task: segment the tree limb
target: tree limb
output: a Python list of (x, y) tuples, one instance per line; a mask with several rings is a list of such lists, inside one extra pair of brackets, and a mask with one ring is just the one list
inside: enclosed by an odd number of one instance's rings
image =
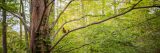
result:
[(68, 32), (63, 35), (62, 36), (55, 44), (53, 47), (51, 47), (50, 51), (54, 49), (59, 43), (62, 39), (70, 33), (74, 31), (76, 31), (80, 29), (81, 29), (94, 25), (102, 23), (109, 20), (117, 17), (125, 14), (133, 10), (135, 6), (136, 6), (143, 0), (140, 0), (128, 10), (124, 12), (110, 17), (100, 21), (96, 22), (94, 22), (85, 26), (84, 26), (77, 28), (74, 29)]
[(81, 18), (71, 20), (62, 24), (58, 30), (58, 31), (55, 32), (52, 38), (53, 38), (52, 41), (60, 31), (64, 26), (65, 24), (69, 23), (80, 20), (87, 17), (88, 16), (93, 17), (104, 16), (106, 15), (84, 15), (86, 16), (82, 16)]
[(144, 23), (152, 20), (158, 18), (156, 17), (152, 17), (154, 18), (150, 18), (144, 21), (132, 26), (129, 26), (125, 28), (118, 30), (114, 30), (116, 31), (111, 32), (111, 35), (117, 35), (114, 33), (121, 33), (119, 32), (124, 31), (134, 27), (136, 27)]
[(160, 6), (156, 6), (154, 5), (152, 6), (148, 6), (136, 7), (133, 9), (137, 9), (146, 8), (151, 8), (156, 7), (160, 8)]
[(47, 6), (47, 7), (52, 4), (52, 2), (56, 1), (54, 0), (52, 0)]
[[(126, 27), (125, 29), (117, 30), (113, 31), (111, 34), (114, 32), (120, 32), (122, 30), (126, 30), (133, 27), (139, 26), (139, 25), (152, 20), (158, 17), (152, 17), (154, 18), (150, 18), (144, 21), (137, 24), (133, 26)], [(63, 52), (65, 53), (78, 49), (79, 49), (92, 43), (93, 43), (92, 41), (91, 43), (85, 44), (80, 46), (76, 48), (73, 48), (69, 50)]]
[(76, 21), (80, 20), (81, 19), (86, 17), (84, 15), (82, 18), (74, 19), (67, 22), (63, 23), (60, 27), (54, 34), (52, 38), (54, 39), (56, 36), (64, 26), (65, 24)]
[(15, 17), (19, 19), (20, 19), (20, 20), (24, 26), (27, 30), (29, 33), (29, 28), (25, 22), (24, 19), (22, 19), (20, 15), (15, 14), (15, 13), (5, 9), (2, 7), (1, 6), (2, 9), (10, 13)]
[(13, 16), (19, 18), (20, 20), (23, 24), (25, 28), (28, 32), (30, 31), (29, 28), (26, 23), (24, 19), (23, 19), (19, 16), (11, 12), (10, 12)]
[(62, 11), (58, 16), (57, 18), (52, 24), (50, 28), (51, 31), (53, 27), (54, 28), (55, 25), (58, 21), (60, 17), (64, 12), (64, 10), (65, 12), (68, 7), (74, 0), (71, 0)]

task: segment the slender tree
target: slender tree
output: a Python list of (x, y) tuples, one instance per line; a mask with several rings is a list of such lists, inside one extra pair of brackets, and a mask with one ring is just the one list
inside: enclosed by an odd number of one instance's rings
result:
[[(7, 53), (7, 36), (6, 38), (7, 34), (6, 36), (7, 31), (7, 27), (6, 18), (6, 11), (4, 9), (2, 13), (3, 13), (2, 17), (3, 15), (2, 28), (2, 43), (3, 49), (3, 53)], [(2, 4), (5, 8), (6, 3), (5, 2), (7, 1), (3, 0), (2, 0)]]
[[(29, 46), (28, 35), (27, 30), (24, 25), (25, 37), (25, 38), (26, 50), (27, 48), (26, 53), (30, 52), (29, 51)], [(20, 7), (21, 6), (20, 10), (22, 11), (20, 12), (22, 17), (23, 17), (25, 23), (27, 23), (26, 20), (26, 18), (24, 10), (24, 5), (23, 0), (20, 0), (20, 5), (21, 3)], [(22, 22), (21, 21), (21, 23), (22, 23)]]
[(23, 23), (19, 22), (20, 26), (20, 37), (22, 40), (22, 24)]

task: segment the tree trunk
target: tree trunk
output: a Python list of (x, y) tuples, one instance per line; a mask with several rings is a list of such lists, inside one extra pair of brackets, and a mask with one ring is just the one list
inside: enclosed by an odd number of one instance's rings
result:
[(20, 26), (20, 38), (22, 41), (22, 25), (21, 21), (19, 22)]
[[(24, 31), (25, 31), (25, 44), (26, 44), (26, 53), (29, 53), (29, 41), (28, 41), (28, 33), (27, 33), (27, 28), (25, 28), (25, 26), (24, 26)], [(24, 12), (24, 5), (23, 5), (24, 4), (22, 0), (20, 0), (20, 3), (21, 5), (20, 6), (21, 6), (21, 10), (20, 11), (22, 14), (21, 14), (23, 18), (25, 23), (27, 23), (26, 19), (25, 12)], [(21, 28), (22, 26), (20, 27)], [(22, 25), (22, 24), (21, 25)]]
[(30, 36), (31, 34), (30, 44), (31, 52), (34, 53), (51, 53), (49, 52), (50, 46), (49, 45), (50, 43), (49, 34), (48, 19), (49, 12), (50, 8), (50, 6), (48, 6), (48, 0), (32, 0), (31, 3), (31, 27), (30, 28), (31, 32)]
[[(3, 15), (2, 28), (2, 41), (3, 53), (7, 53), (7, 39), (6, 35), (7, 29), (6, 16), (6, 11), (4, 9), (2, 13), (3, 13), (2, 17)], [(5, 6), (5, 0), (2, 0), (2, 5)]]

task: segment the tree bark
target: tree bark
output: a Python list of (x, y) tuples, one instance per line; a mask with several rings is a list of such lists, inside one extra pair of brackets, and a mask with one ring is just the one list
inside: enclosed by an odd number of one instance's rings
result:
[(19, 22), (20, 26), (20, 38), (22, 41), (22, 25), (21, 21)]
[[(25, 40), (26, 48), (26, 53), (29, 53), (29, 43), (28, 38), (27, 27), (26, 29), (24, 25), (25, 36)], [(27, 24), (26, 18), (24, 10), (24, 5), (22, 4), (24, 4), (22, 0), (20, 0), (21, 6), (21, 15), (23, 18), (25, 23)], [(21, 24), (22, 25), (22, 21)], [(23, 26), (21, 26), (21, 27), (22, 27)]]
[(48, 3), (48, 0), (32, 0), (31, 3), (31, 24), (30, 31), (31, 29), (30, 36), (31, 34), (30, 44), (30, 48), (32, 53), (50, 53), (49, 48), (50, 50), (50, 44), (49, 33), (48, 20), (49, 10), (50, 12), (50, 7)]
[[(2, 41), (3, 53), (7, 53), (7, 36), (6, 38), (7, 34), (6, 36), (7, 29), (6, 16), (6, 11), (4, 9), (2, 13), (3, 13), (2, 17), (3, 15), (2, 28)], [(5, 0), (2, 0), (2, 5), (5, 6)]]

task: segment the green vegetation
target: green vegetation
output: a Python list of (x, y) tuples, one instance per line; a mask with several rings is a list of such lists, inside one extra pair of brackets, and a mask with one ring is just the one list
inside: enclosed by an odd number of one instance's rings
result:
[[(48, 0), (48, 2), (50, 9), (48, 17), (48, 20), (42, 19), (42, 25), (40, 28), (39, 32), (35, 33), (43, 34), (44, 31), (40, 31), (43, 27), (44, 20), (48, 23), (49, 33), (50, 34), (42, 35), (47, 37), (47, 39), (40, 36), (40, 40), (44, 41), (50, 48), (53, 48), (50, 53), (160, 53), (160, 1), (158, 0), (106, 0), (76, 0), (72, 1), (68, 0), (55, 0), (54, 2), (52, 0)], [(32, 1), (28, 0), (6, 0), (5, 4), (4, 6), (2, 1), (0, 1), (0, 24), (1, 22), (0, 29), (0, 36), (3, 37), (2, 33), (3, 27), (2, 23), (3, 19), (2, 11), (6, 11), (7, 13), (7, 34), (7, 49), (8, 53), (39, 53), (37, 52), (32, 52), (29, 46), (30, 46), (31, 42), (32, 23), (35, 22), (31, 19), (35, 18), (33, 16), (33, 12), (31, 6), (33, 3), (31, 4)], [(4, 51), (2, 46), (0, 46), (0, 53)], [(0, 44), (2, 45), (3, 43), (2, 38), (0, 38)], [(44, 14), (41, 16), (43, 17), (48, 16)], [(37, 44), (41, 44), (39, 43), (34, 43)], [(51, 2), (53, 2), (53, 3), (49, 4)], [(35, 24), (39, 24), (39, 21), (38, 23)], [(19, 27), (21, 26), (22, 28)]]

